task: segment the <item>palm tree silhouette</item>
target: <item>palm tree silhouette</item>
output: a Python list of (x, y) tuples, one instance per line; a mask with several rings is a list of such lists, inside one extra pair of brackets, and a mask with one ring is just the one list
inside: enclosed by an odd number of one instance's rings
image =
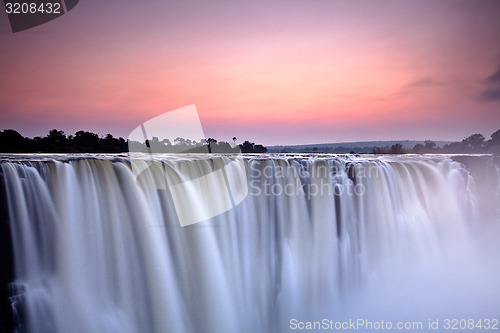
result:
[(217, 140), (213, 138), (209, 138), (205, 141), (208, 143), (208, 147), (209, 153), (212, 153), (211, 147), (211, 143), (213, 142), (216, 143), (217, 141)]

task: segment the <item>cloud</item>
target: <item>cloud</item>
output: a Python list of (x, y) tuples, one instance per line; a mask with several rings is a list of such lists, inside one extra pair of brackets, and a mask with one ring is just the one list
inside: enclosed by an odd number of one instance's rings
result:
[(483, 100), (492, 101), (500, 100), (500, 88), (496, 88), (498, 89), (489, 89), (485, 90), (480, 93), (480, 96)]
[(454, 86), (456, 83), (452, 80), (441, 79), (441, 78), (437, 79), (434, 77), (423, 77), (405, 84), (401, 86), (400, 90), (393, 95), (399, 97), (407, 95), (411, 95), (422, 92), (426, 91), (430, 91), (434, 89), (441, 89), (446, 88), (450, 86)]
[(499, 69), (493, 74), (486, 79), (487, 82), (493, 84), (500, 84), (500, 66)]
[(497, 71), (488, 77), (483, 81), (485, 81), (486, 89), (485, 89), (479, 93), (479, 97), (483, 100), (488, 101), (500, 101), (500, 66)]
[(395, 94), (398, 96), (406, 95), (407, 94), (411, 94), (415, 92), (415, 90), (419, 90), (429, 88), (441, 86), (444, 84), (432, 77), (424, 77), (413, 81), (412, 81), (402, 86), (402, 88)]
[(406, 85), (405, 88), (406, 89), (417, 88), (424, 87), (439, 86), (443, 84), (437, 81), (434, 78), (430, 77), (426, 77), (428, 78), (423, 78), (412, 82)]

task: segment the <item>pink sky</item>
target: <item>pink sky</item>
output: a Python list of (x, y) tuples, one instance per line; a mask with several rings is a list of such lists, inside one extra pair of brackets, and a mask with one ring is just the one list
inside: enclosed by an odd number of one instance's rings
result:
[(196, 104), (206, 135), (228, 141), (234, 136), (269, 145), (372, 140), (413, 139), (457, 140), (474, 133), (489, 135), (500, 128), (500, 79), (493, 75), (500, 70), (500, 2), (494, 0), (464, 1), (459, 0), (389, 1), (284, 0), (248, 1), (178, 1), (86, 0), (62, 17), (36, 28), (12, 34), (5, 14), (0, 14), (0, 129), (13, 128), (27, 136), (44, 135), (52, 128), (62, 129), (69, 134), (81, 129), (127, 137), (131, 130), (148, 119), (183, 106)]

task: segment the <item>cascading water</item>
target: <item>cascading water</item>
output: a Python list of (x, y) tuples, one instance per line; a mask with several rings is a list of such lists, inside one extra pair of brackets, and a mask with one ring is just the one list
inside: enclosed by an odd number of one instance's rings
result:
[[(296, 331), (308, 322), (324, 320), (347, 321), (362, 318), (376, 322), (421, 321), (425, 332), (429, 321), (450, 318), (498, 319), (500, 312), (499, 215), (495, 213), (478, 215), (484, 196), (477, 200), (480, 188), (464, 165), (446, 157), (330, 157), (292, 156), (198, 157), (159, 156), (154, 163), (162, 167), (140, 179), (135, 177), (129, 160), (123, 157), (62, 157), (40, 160), (18, 157), (3, 158), (1, 172), (13, 248), (15, 277), (11, 299), (18, 332), (284, 332)], [(180, 226), (179, 203), (195, 211), (203, 198), (193, 187), (180, 181), (185, 198), (176, 198), (171, 189), (144, 185), (186, 177), (196, 179), (215, 172), (226, 164), (224, 178), (211, 178), (205, 192), (216, 198), (231, 187), (227, 180), (245, 177), (248, 193), (240, 204), (229, 195), (234, 207), (210, 219), (184, 227)], [(491, 174), (496, 196), (488, 199), (499, 204), (497, 174)], [(478, 216), (487, 218), (478, 229)], [(363, 326), (358, 331), (371, 330)]]

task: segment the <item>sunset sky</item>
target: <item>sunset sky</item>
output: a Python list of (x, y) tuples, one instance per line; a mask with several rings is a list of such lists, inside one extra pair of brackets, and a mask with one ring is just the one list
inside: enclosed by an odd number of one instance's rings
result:
[(74, 9), (61, 17), (38, 27), (12, 34), (5, 11), (0, 14), (0, 130), (12, 128), (27, 136), (44, 135), (53, 127), (71, 134), (80, 129), (126, 137), (134, 128), (151, 118), (184, 106), (196, 104), (206, 136), (228, 141), (234, 136), (267, 145), (376, 140), (409, 139), (460, 140), (473, 133), (482, 133), (487, 137), (500, 128), (500, 1), (496, 0), (249, 0), (184, 1), (152, 0), (82, 0)]

